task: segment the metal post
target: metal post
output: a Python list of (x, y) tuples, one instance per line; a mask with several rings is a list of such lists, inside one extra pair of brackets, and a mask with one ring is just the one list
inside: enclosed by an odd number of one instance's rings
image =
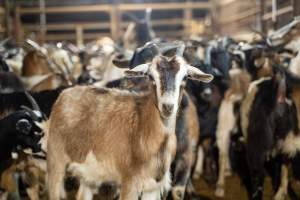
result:
[(272, 0), (272, 15), (273, 29), (276, 30), (277, 28), (277, 0)]

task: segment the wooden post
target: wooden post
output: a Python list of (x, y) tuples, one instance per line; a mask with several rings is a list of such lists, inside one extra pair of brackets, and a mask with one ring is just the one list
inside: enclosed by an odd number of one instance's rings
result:
[(295, 17), (300, 15), (300, 1), (298, 0), (292, 0), (293, 6), (293, 16)]
[(184, 23), (184, 35), (185, 37), (189, 37), (191, 33), (191, 23), (193, 18), (193, 14), (192, 10), (190, 6), (187, 5), (189, 5), (191, 4), (190, 0), (187, 0), (186, 3), (186, 8), (184, 10), (184, 21), (183, 19)]
[(83, 27), (81, 25), (77, 25), (76, 28), (76, 43), (78, 47), (82, 47), (84, 42), (83, 33)]
[(12, 33), (12, 19), (10, 13), (11, 9), (10, 0), (5, 0), (4, 4), (5, 12), (5, 37), (9, 37)]
[(221, 36), (222, 32), (222, 28), (220, 23), (217, 22), (220, 21), (220, 19), (218, 19), (218, 15), (220, 12), (220, 8), (218, 4), (220, 2), (217, 0), (210, 0), (211, 4), (211, 8), (210, 11), (212, 32), (215, 34), (220, 34)]
[(260, 0), (259, 2), (260, 6), (259, 4), (260, 8), (259, 18), (260, 24), (260, 28), (261, 32), (266, 34), (267, 33), (267, 29), (265, 21), (263, 18), (263, 17), (265, 14), (265, 7), (266, 3), (265, 5), (265, 0)]
[(112, 39), (116, 40), (119, 37), (120, 23), (119, 24), (120, 20), (119, 9), (117, 4), (113, 4), (110, 10), (110, 27), (111, 35)]
[(43, 44), (45, 42), (46, 32), (47, 32), (46, 27), (46, 9), (45, 0), (39, 0), (40, 14), (40, 34), (39, 41), (40, 39), (40, 44)]
[(21, 24), (20, 7), (18, 4), (15, 8), (15, 21), (14, 26), (15, 24), (14, 29), (14, 36), (18, 45), (20, 45), (23, 39), (22, 24)]
[(277, 0), (272, 0), (272, 15), (273, 29), (276, 30), (277, 28), (277, 5), (278, 7), (277, 2)]

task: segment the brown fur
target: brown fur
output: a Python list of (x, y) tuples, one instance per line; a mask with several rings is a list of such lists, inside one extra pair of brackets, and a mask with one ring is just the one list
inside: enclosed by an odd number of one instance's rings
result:
[(46, 57), (43, 56), (40, 52), (35, 50), (30, 52), (24, 57), (23, 62), (22, 72), (22, 76), (27, 76), (25, 77), (36, 75), (41, 75), (46, 74), (50, 72)]
[(29, 77), (41, 75), (50, 75), (43, 80), (35, 85), (30, 85), (30, 90), (34, 91), (38, 91), (49, 90), (54, 89), (60, 86), (65, 86), (69, 85), (68, 80), (59, 75), (54, 73), (51, 69), (50, 65), (47, 60), (47, 57), (40, 52), (38, 51), (31, 51), (24, 57), (23, 62), (22, 72), (22, 76), (27, 77)]
[(200, 124), (199, 124), (197, 112), (195, 104), (190, 100), (187, 116), (187, 122), (189, 141), (191, 141), (190, 146), (191, 144), (192, 152), (191, 150), (192, 156), (192, 163), (194, 163), (195, 159), (195, 154), (199, 138)]
[(272, 63), (273, 62), (272, 59), (268, 58), (265, 58), (265, 61), (262, 67), (258, 70), (257, 75), (258, 78), (270, 76), (272, 76), (273, 72)]
[(64, 91), (60, 96), (54, 106), (50, 118), (50, 122), (48, 146), (49, 191), (51, 199), (58, 199), (52, 192), (57, 192), (58, 188), (56, 181), (61, 181), (67, 163), (71, 161), (80, 163), (84, 161), (91, 150), (99, 161), (105, 160), (113, 164), (112, 168), (116, 168), (121, 177), (122, 186), (121, 199), (127, 199), (131, 189), (129, 184), (134, 184), (132, 179), (140, 175), (156, 178), (160, 175), (160, 170), (166, 171), (171, 161), (163, 162), (170, 153), (174, 158), (176, 143), (176, 139), (175, 134), (168, 134), (164, 133), (164, 126), (161, 121), (159, 112), (156, 106), (154, 91), (142, 96), (136, 96), (128, 93), (111, 90), (108, 92), (98, 92), (92, 87), (79, 87), (79, 86)]
[(55, 89), (61, 86), (67, 86), (67, 83), (63, 80), (62, 80), (61, 76), (53, 74), (51, 75), (37, 84), (38, 85), (34, 85), (31, 89), (31, 91), (37, 92), (46, 90), (50, 90)]

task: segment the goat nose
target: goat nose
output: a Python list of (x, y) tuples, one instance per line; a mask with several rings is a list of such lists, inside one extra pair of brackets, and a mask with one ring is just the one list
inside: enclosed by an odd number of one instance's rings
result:
[(172, 113), (174, 106), (173, 104), (163, 104), (162, 106), (163, 112), (164, 114), (169, 115)]

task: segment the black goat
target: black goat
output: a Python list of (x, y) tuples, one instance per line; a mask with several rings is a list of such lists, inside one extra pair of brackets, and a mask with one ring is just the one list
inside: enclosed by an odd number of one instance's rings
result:
[[(288, 85), (289, 81), (289, 77), (286, 77), (287, 73), (278, 68), (274, 67), (274, 76), (260, 79), (251, 83), (249, 90), (242, 104), (241, 111), (241, 125), (246, 144), (246, 151), (250, 177), (251, 178), (248, 190), (249, 198), (255, 200), (262, 199), (263, 188), (264, 172), (266, 161), (270, 158), (274, 158), (276, 163), (279, 164), (279, 170), (281, 170), (281, 179), (280, 188), (275, 197), (275, 199), (282, 199), (283, 195), (287, 195), (287, 165), (295, 154), (300, 149), (296, 142), (299, 141), (297, 119), (297, 110), (293, 102), (289, 97), (290, 97)], [(273, 181), (273, 186), (276, 191), (279, 186), (279, 181)], [(283, 180), (285, 184), (282, 186)]]
[(15, 73), (11, 72), (11, 71), (5, 60), (1, 55), (0, 58), (0, 93), (8, 93), (20, 91), (24, 91), (25, 89), (25, 88), (21, 80)]
[(31, 149), (33, 153), (36, 153), (42, 151), (39, 142), (43, 135), (41, 129), (38, 124), (45, 120), (44, 116), (41, 112), (39, 108), (32, 98), (27, 92), (26, 95), (27, 97), (32, 104), (33, 110), (27, 107), (22, 106), (22, 110), (17, 111), (7, 116), (0, 120), (0, 158), (1, 162), (0, 169), (0, 174), (10, 165), (12, 160), (11, 156), (12, 154), (25, 149)]

